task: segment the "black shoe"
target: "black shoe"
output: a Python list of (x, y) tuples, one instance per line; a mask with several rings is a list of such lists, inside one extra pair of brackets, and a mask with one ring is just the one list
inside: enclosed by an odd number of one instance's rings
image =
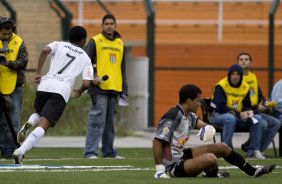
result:
[(247, 145), (243, 144), (241, 145), (241, 149), (245, 152), (247, 152), (246, 146)]
[(266, 165), (262, 167), (257, 168), (253, 176), (254, 177), (258, 177), (263, 175), (266, 174), (270, 173), (276, 166), (276, 164), (269, 164), (271, 165)]
[(230, 177), (230, 173), (226, 171), (220, 170), (219, 170), (217, 174), (218, 179), (219, 178), (223, 178)]

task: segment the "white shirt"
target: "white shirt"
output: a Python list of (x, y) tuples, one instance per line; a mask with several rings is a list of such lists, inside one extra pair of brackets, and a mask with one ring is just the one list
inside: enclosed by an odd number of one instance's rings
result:
[(88, 56), (83, 49), (68, 42), (59, 42), (55, 41), (47, 45), (52, 50), (50, 54), (51, 59), (50, 63), (50, 67), (48, 73), (41, 78), (40, 83), (37, 90), (42, 91), (56, 93), (61, 94), (65, 100), (67, 102), (71, 94), (75, 79), (82, 73), (82, 80), (94, 80), (94, 73), (90, 58)]
[(276, 102), (276, 106), (273, 108), (281, 113), (282, 113), (282, 80), (279, 80), (279, 81), (274, 84), (276, 85), (274, 85), (271, 93), (271, 97), (272, 101), (275, 101)]

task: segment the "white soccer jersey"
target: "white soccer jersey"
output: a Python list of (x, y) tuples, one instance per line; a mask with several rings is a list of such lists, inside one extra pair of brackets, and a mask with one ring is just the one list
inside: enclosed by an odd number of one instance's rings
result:
[(59, 42), (55, 41), (47, 45), (52, 50), (50, 54), (51, 59), (50, 63), (50, 67), (48, 73), (41, 78), (40, 83), (38, 87), (38, 91), (42, 91), (56, 93), (61, 94), (64, 98), (66, 102), (67, 102), (71, 94), (75, 79), (82, 73), (82, 80), (94, 80), (94, 74), (93, 69), (90, 58), (88, 56), (81, 48), (72, 44), (68, 42)]

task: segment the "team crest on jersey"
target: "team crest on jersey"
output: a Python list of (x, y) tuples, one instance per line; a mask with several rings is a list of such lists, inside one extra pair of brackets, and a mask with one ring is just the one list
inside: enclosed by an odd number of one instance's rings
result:
[(255, 95), (254, 88), (252, 86), (249, 91), (250, 91), (250, 96), (254, 96)]
[(233, 100), (232, 103), (232, 108), (234, 109), (238, 109), (238, 100)]
[(114, 64), (116, 61), (116, 55), (113, 53), (111, 53), (110, 56), (110, 62)]
[(163, 130), (163, 134), (168, 134), (169, 132), (169, 128), (168, 127), (164, 127)]

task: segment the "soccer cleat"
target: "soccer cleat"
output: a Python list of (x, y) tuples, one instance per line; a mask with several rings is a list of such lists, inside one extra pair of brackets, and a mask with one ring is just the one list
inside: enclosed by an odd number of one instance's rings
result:
[(13, 154), (13, 157), (15, 161), (15, 164), (22, 164), (23, 154), (22, 155), (18, 149), (16, 149)]
[(30, 121), (27, 121), (22, 127), (19, 132), (17, 136), (17, 142), (21, 144), (22, 144), (27, 136), (28, 136), (32, 129), (32, 125)]
[(230, 177), (230, 173), (226, 171), (220, 170), (219, 170), (217, 174), (218, 179), (219, 178), (223, 178)]
[[(218, 178), (223, 178), (230, 177), (230, 173), (226, 171), (220, 170), (219, 170), (216, 176), (212, 176)], [(204, 172), (203, 171), (202, 177), (208, 177), (206, 173)]]
[(241, 148), (244, 152), (247, 152), (247, 149), (245, 144), (243, 144), (242, 143)]
[(271, 165), (267, 165), (257, 168), (253, 176), (254, 177), (259, 177), (265, 174), (267, 174), (271, 172), (276, 166), (276, 164), (269, 164)]

